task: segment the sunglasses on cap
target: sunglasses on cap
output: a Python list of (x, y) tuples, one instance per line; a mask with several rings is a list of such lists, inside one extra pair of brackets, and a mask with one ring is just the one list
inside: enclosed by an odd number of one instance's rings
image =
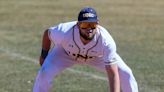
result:
[(82, 29), (86, 29), (91, 28), (92, 29), (96, 29), (98, 23), (96, 22), (80, 22), (79, 27)]

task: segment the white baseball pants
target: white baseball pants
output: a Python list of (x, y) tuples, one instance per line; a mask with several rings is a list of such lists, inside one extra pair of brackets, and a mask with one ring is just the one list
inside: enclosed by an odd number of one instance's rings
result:
[[(85, 64), (95, 68), (98, 70), (105, 72), (106, 72), (104, 62), (99, 60), (88, 62), (83, 63), (75, 61), (74, 61), (67, 55), (65, 53), (63, 49), (58, 47), (54, 47), (49, 53), (44, 63), (39, 71), (34, 84), (33, 91), (34, 92), (50, 92), (52, 85), (52, 83), (53, 79), (65, 69), (70, 67), (76, 64)], [(123, 61), (118, 54), (117, 56), (116, 56), (119, 61), (118, 63), (119, 73), (120, 74), (121, 90), (123, 92), (138, 92), (138, 88), (137, 83), (133, 75), (131, 70)]]

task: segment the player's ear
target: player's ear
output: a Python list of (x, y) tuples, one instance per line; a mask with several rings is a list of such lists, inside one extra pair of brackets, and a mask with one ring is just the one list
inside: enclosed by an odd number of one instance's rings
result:
[(80, 25), (80, 22), (78, 20), (77, 25)]

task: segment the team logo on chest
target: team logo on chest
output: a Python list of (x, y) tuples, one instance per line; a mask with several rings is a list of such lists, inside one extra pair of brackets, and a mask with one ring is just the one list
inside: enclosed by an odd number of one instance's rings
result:
[[(68, 55), (72, 57), (77, 60), (81, 59), (82, 60), (92, 59), (96, 57), (97, 56), (92, 56), (88, 55), (88, 50), (84, 50), (84, 48), (82, 49), (78, 48), (75, 44), (68, 44), (67, 47), (68, 45), (67, 50), (65, 47), (65, 50), (67, 54)], [(90, 51), (93, 53), (98, 53), (95, 51)]]

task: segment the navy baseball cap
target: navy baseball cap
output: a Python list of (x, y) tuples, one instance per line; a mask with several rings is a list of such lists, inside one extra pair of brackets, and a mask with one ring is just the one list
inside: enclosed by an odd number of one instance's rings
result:
[(95, 10), (96, 9), (94, 9), (90, 7), (86, 7), (84, 8), (80, 11), (80, 12), (78, 16), (78, 21), (81, 22), (98, 22), (98, 19), (97, 14)]

